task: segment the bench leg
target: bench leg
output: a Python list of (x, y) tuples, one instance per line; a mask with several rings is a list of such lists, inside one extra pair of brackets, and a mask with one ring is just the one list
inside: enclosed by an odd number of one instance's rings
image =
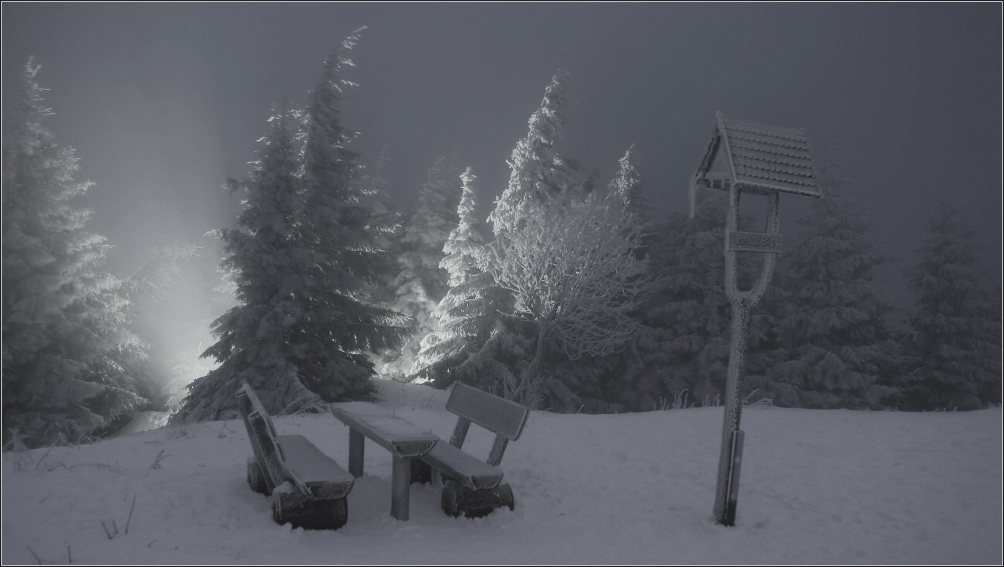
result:
[(356, 478), (363, 476), (363, 467), (365, 438), (362, 433), (350, 428), (349, 445), (349, 472)]
[(393, 517), (406, 522), (409, 518), (410, 485), (411, 475), (411, 458), (394, 455), (392, 467), (392, 494), (391, 513)]
[(247, 464), (247, 478), (250, 488), (255, 492), (268, 496), (271, 494), (263, 467), (259, 464), (257, 460), (252, 457)]
[(456, 517), (462, 514), (468, 518), (476, 518), (483, 517), (491, 513), (496, 509), (504, 507), (514, 510), (514, 500), (510, 485), (506, 483), (499, 484), (496, 488), (477, 490), (462, 486), (454, 480), (447, 480), (444, 484), (441, 499), (441, 505), (445, 514)]
[(411, 483), (421, 483), (423, 484), (432, 482), (433, 469), (420, 458), (412, 458), (411, 463)]
[(344, 526), (347, 521), (347, 501), (345, 497), (334, 500), (310, 500), (297, 491), (292, 493), (274, 492), (272, 504), (273, 519), (278, 524), (291, 523), (293, 528), (301, 528), (314, 530), (327, 529), (333, 530)]

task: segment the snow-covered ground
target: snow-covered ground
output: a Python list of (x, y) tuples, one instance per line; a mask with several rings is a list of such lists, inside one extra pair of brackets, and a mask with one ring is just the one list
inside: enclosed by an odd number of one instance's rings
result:
[[(390, 517), (390, 454), (367, 441), (365, 472), (348, 497), (349, 523), (337, 531), (306, 531), (273, 524), (267, 497), (251, 492), (245, 480), (245, 462), (251, 450), (241, 421), (214, 422), (141, 431), (91, 445), (4, 455), (2, 466), (2, 563), (174, 564), (183, 563), (238, 564), (661, 563), (1002, 564), (1002, 413), (1000, 408), (962, 413), (908, 413), (747, 408), (742, 416), (746, 438), (736, 527), (716, 526), (711, 517), (723, 409), (718, 407), (613, 415), (562, 415), (534, 411), (520, 440), (510, 444), (501, 465), (517, 499), (515, 512), (503, 509), (481, 519), (451, 518), (440, 512), (438, 492), (428, 485), (412, 485), (409, 522)], [(444, 410), (446, 394), (427, 387), (380, 381), (381, 405), (448, 438), (456, 419)], [(328, 414), (276, 417), (279, 434), (301, 433), (347, 467), (348, 429)], [(467, 448), (486, 457), (492, 437), (473, 426)]]

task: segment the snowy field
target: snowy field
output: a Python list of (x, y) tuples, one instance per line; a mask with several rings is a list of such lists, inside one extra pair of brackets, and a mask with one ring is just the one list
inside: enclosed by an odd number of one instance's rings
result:
[[(409, 522), (398, 522), (390, 516), (391, 455), (367, 440), (365, 471), (348, 497), (349, 523), (338, 531), (306, 531), (272, 523), (268, 498), (252, 492), (245, 481), (245, 462), (251, 451), (242, 422), (232, 421), (152, 429), (85, 446), (4, 454), (2, 466), (2, 562), (6, 564), (67, 563), (108, 564), (398, 564), (489, 563), (600, 564), (784, 563), (805, 564), (1002, 564), (1002, 413), (999, 408), (965, 413), (906, 413), (747, 408), (742, 416), (746, 439), (736, 528), (718, 527), (711, 518), (723, 409), (718, 407), (613, 415), (566, 415), (532, 412), (522, 438), (510, 445), (501, 464), (517, 498), (515, 512), (503, 509), (481, 519), (449, 518), (439, 510), (439, 493), (428, 485), (412, 485)], [(447, 439), (456, 420), (443, 409), (447, 394), (425, 387), (380, 381), (381, 405)], [(277, 417), (279, 434), (302, 434), (347, 467), (348, 429), (328, 414)], [(473, 426), (467, 448), (486, 457), (492, 438)]]

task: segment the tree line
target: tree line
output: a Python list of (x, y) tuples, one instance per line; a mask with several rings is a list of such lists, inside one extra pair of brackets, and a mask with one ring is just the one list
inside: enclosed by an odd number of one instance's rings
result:
[[(510, 178), (484, 223), (477, 216), (479, 190), (475, 173), (444, 157), (432, 164), (414, 212), (401, 213), (388, 203), (382, 153), (369, 173), (350, 147), (355, 133), (342, 126), (339, 107), (351, 83), (342, 76), (360, 29), (329, 54), (304, 109), (274, 109), (250, 176), (227, 184), (244, 202), (234, 224), (214, 232), (225, 247), (221, 264), (234, 290), (235, 304), (212, 323), (216, 342), (202, 353), (220, 364), (190, 384), (174, 422), (236, 417), (234, 391), (246, 379), (272, 413), (321, 410), (326, 402), (370, 398), (376, 376), (423, 382), (440, 389), (460, 381), (537, 408), (566, 412), (642, 411), (667, 406), (667, 399), (713, 406), (723, 390), (729, 353), (731, 310), (724, 288), (725, 193), (699, 192), (692, 217), (673, 212), (655, 219), (641, 195), (642, 178), (627, 148), (614, 178), (604, 186), (579, 163), (558, 153), (554, 144), (564, 123), (565, 76), (556, 74), (509, 158)], [(931, 218), (919, 263), (908, 271), (917, 300), (902, 332), (888, 327), (892, 306), (872, 277), (887, 259), (867, 236), (870, 220), (848, 195), (839, 167), (831, 164), (819, 175), (823, 193), (789, 238), (767, 294), (755, 312), (750, 338), (746, 386), (751, 395), (783, 407), (879, 409), (977, 409), (1001, 401), (1001, 287), (987, 291), (975, 235), (952, 205), (942, 205)], [(42, 122), (48, 114), (31, 60), (25, 67), (22, 99), (3, 161), (3, 412), (5, 448), (15, 440), (33, 446), (92, 440), (123, 426), (135, 412), (164, 402), (147, 337), (151, 297), (176, 274), (177, 261), (195, 252), (184, 246), (163, 249), (133, 277), (123, 281), (100, 270), (109, 250), (103, 238), (84, 230), (88, 215), (69, 204), (90, 186), (72, 181), (78, 165), (71, 149), (58, 147)], [(755, 257), (740, 266), (740, 280), (758, 273)]]

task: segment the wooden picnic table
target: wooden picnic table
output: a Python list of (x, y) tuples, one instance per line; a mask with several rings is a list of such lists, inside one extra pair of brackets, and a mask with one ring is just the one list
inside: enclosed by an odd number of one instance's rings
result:
[(408, 520), (409, 514), (411, 472), (411, 458), (426, 456), (440, 440), (438, 436), (396, 415), (388, 414), (386, 409), (367, 402), (330, 403), (329, 408), (332, 415), (350, 428), (349, 447), (349, 472), (356, 478), (362, 476), (365, 438), (369, 438), (392, 453), (392, 492), (391, 515), (399, 520)]

